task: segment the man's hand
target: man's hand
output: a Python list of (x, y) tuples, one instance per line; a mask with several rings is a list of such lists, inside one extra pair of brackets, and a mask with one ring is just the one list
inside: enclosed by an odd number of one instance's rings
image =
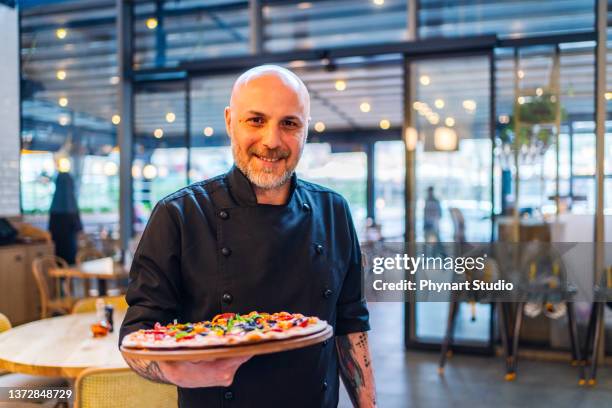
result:
[(336, 343), (340, 368), (340, 373), (348, 393), (354, 406), (360, 408), (369, 408), (376, 407), (376, 397), (374, 379), (368, 343), (367, 333), (360, 332), (336, 337)]
[(155, 382), (173, 384), (183, 388), (190, 388), (228, 386), (232, 384), (235, 374), (239, 367), (253, 356), (247, 356), (243, 357), (228, 358), (213, 360), (192, 362), (186, 361), (154, 361), (125, 358), (126, 362), (135, 372), (143, 377)]

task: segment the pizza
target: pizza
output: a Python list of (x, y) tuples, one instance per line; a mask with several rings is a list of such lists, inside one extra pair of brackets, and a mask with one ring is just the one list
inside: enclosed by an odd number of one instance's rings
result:
[(279, 312), (270, 314), (253, 311), (245, 315), (226, 313), (216, 315), (212, 320), (194, 323), (172, 323), (165, 325), (156, 323), (153, 329), (142, 329), (125, 336), (122, 342), (123, 346), (129, 348), (166, 349), (189, 348), (200, 348), (241, 345), (265, 341), (286, 339), (308, 335), (322, 331), (327, 327), (327, 322), (316, 317), (308, 317), (298, 313)]

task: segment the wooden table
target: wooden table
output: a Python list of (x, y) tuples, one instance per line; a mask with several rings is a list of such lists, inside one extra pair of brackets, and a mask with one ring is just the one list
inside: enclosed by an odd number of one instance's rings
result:
[[(68, 268), (51, 268), (48, 272), (49, 276), (60, 278), (71, 278), (84, 279), (86, 283), (88, 279), (98, 279), (98, 288), (100, 297), (106, 295), (106, 280), (116, 280), (128, 278), (129, 272), (121, 264), (117, 263), (114, 265), (112, 273), (92, 273), (83, 271), (76, 266), (72, 266)], [(87, 296), (88, 284), (85, 284), (85, 291)]]
[(112, 367), (127, 367), (118, 348), (118, 334), (120, 325), (125, 316), (125, 312), (115, 311), (114, 321), (115, 331), (102, 338), (92, 338), (90, 326), (96, 319), (95, 313), (74, 314), (40, 320), (16, 327), (0, 334), (0, 368), (13, 372), (35, 375), (52, 376), (74, 379), (84, 370), (91, 367), (107, 366)]

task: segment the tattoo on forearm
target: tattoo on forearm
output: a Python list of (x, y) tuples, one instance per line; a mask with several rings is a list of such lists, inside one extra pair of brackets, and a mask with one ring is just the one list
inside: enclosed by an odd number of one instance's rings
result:
[(371, 361), (369, 355), (368, 339), (366, 333), (356, 333), (350, 335), (337, 337), (336, 339), (341, 375), (348, 393), (354, 406), (360, 407), (365, 398), (369, 406), (376, 406), (373, 380), (373, 375), (371, 369)]
[(166, 379), (157, 362), (153, 361), (136, 360), (132, 359), (126, 359), (129, 365), (137, 374), (154, 382), (160, 383), (164, 383), (168, 384), (170, 383), (168, 379)]

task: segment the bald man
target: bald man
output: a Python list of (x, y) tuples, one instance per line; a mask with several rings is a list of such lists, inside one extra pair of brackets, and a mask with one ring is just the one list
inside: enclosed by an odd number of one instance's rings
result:
[(154, 209), (133, 260), (127, 297), (130, 306), (121, 328), (120, 338), (133, 331), (172, 321), (191, 322), (207, 320), (220, 313), (247, 313), (254, 310), (270, 312), (287, 311), (317, 316), (334, 326), (335, 341), (287, 352), (251, 357), (174, 363), (126, 359), (134, 371), (150, 380), (178, 385), (179, 407), (334, 407), (338, 405), (339, 373), (355, 406), (375, 407), (375, 393), (366, 331), (369, 330), (368, 311), (362, 294), (360, 249), (347, 203), (339, 194), (327, 188), (298, 179), (295, 172), (305, 144), (310, 116), (310, 102), (307, 88), (296, 75), (282, 67), (265, 65), (244, 72), (234, 84), (230, 104), (225, 110), (226, 131), (230, 139), (235, 165), (228, 173), (188, 186), (161, 200)]

